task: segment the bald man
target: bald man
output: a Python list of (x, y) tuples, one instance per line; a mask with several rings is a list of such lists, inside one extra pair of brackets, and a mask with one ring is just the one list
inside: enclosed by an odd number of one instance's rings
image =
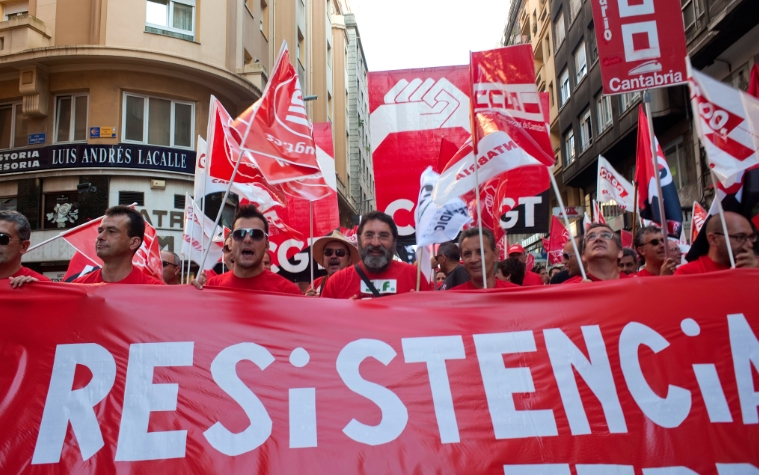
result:
[(729, 241), (737, 268), (759, 268), (759, 262), (753, 248), (756, 241), (757, 236), (748, 219), (737, 213), (725, 211), (724, 215), (729, 236), (725, 236), (719, 216), (712, 216), (706, 226), (706, 235), (709, 247), (707, 253), (688, 263), (677, 268), (674, 275), (681, 275), (698, 274), (723, 270), (731, 268), (727, 246)]
[(163, 280), (166, 285), (179, 285), (179, 276), (181, 268), (181, 260), (177, 254), (163, 249), (160, 254), (161, 254), (163, 269)]

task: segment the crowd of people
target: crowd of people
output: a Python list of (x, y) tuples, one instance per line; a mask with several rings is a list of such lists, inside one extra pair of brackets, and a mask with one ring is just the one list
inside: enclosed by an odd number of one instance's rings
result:
[[(641, 227), (635, 234), (632, 249), (623, 247), (619, 236), (606, 224), (594, 223), (586, 231), (564, 246), (561, 266), (526, 268), (527, 254), (521, 245), (509, 246), (506, 260), (499, 261), (495, 237), (490, 230), (476, 228), (469, 228), (461, 232), (457, 242), (441, 243), (432, 259), (434, 284), (430, 285), (416, 266), (402, 262), (394, 257), (399, 231), (390, 215), (375, 210), (364, 216), (357, 230), (357, 244), (352, 243), (337, 230), (313, 243), (313, 258), (326, 270), (326, 274), (303, 288), (271, 271), (271, 257), (269, 253), (269, 225), (265, 216), (253, 205), (241, 205), (236, 211), (232, 229), (223, 246), (223, 261), (227, 271), (210, 277), (202, 273), (190, 283), (198, 289), (221, 287), (338, 299), (372, 298), (415, 291), (441, 290), (448, 291), (494, 289), (705, 273), (730, 269), (730, 250), (738, 268), (759, 268), (756, 249), (757, 232), (749, 220), (737, 213), (725, 212), (726, 234), (718, 217), (709, 217), (683, 265), (679, 247), (654, 226)], [(107, 209), (98, 230), (96, 252), (103, 266), (74, 280), (75, 284), (125, 284), (180, 285), (181, 258), (174, 252), (162, 251), (163, 280), (154, 279), (133, 264), (133, 255), (141, 246), (145, 230), (144, 217), (137, 211), (127, 206), (115, 206)], [(30, 246), (31, 228), (26, 216), (14, 211), (0, 211), (0, 279), (8, 279), (11, 288), (19, 288), (50, 279), (22, 265), (22, 257)], [(581, 263), (585, 271), (584, 279), (580, 268)]]

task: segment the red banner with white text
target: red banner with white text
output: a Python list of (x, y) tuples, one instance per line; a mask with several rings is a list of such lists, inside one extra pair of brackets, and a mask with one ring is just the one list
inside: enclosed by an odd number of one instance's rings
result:
[[(759, 364), (759, 271), (737, 270), (703, 275), (481, 292), (422, 292), (365, 301), (344, 301), (206, 288), (36, 283), (17, 290), (0, 281), (0, 355), (0, 462), (3, 474), (35, 473), (224, 473), (478, 473), (506, 475), (538, 474), (721, 475), (755, 474), (759, 468), (758, 368)], [(708, 298), (717, 289), (730, 289), (730, 298)], [(656, 313), (629, 302), (656, 302)], [(699, 294), (700, 299), (673, 297)], [(587, 284), (591, 293), (577, 290)]]

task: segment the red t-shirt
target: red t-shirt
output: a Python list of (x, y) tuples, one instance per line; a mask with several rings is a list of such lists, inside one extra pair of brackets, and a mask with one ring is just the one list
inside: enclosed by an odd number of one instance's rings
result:
[(262, 273), (250, 278), (240, 278), (234, 275), (234, 271), (229, 271), (219, 275), (210, 278), (206, 285), (210, 287), (223, 287), (240, 289), (245, 290), (273, 292), (298, 295), (302, 295), (300, 289), (294, 284), (283, 277), (276, 274), (268, 270), (264, 270)]
[(522, 286), (541, 286), (545, 285), (540, 275), (531, 271), (526, 271), (523, 281)]
[(708, 255), (702, 255), (697, 259), (681, 266), (676, 269), (674, 275), (689, 275), (706, 273), (730, 269), (730, 266), (726, 266), (713, 261)]
[(307, 290), (309, 290), (313, 288), (317, 291), (317, 296), (320, 295), (322, 282), (328, 277), (326, 276), (321, 276), (323, 277), (316, 278), (313, 283), (313, 287), (310, 284)]
[[(378, 274), (367, 272), (363, 263), (359, 264), (380, 294), (387, 295), (406, 293), (416, 289), (417, 271), (416, 267), (399, 261), (391, 261), (387, 270)], [(327, 282), (321, 296), (327, 298), (348, 299), (354, 296), (362, 297), (372, 297), (372, 293), (363, 282), (353, 266), (341, 270), (331, 276)], [(424, 291), (432, 290), (427, 281), (422, 277), (419, 290)]]
[(132, 271), (123, 280), (116, 282), (105, 282), (102, 277), (102, 269), (98, 269), (72, 281), (72, 283), (87, 284), (105, 283), (120, 284), (135, 284), (158, 285), (165, 285), (164, 282), (147, 275), (139, 268), (134, 265)]
[[(490, 290), (491, 288), (486, 289), (482, 289), (476, 288), (471, 281), (462, 284), (448, 290)], [(501, 280), (502, 279), (496, 279), (496, 289), (507, 288), (519, 288), (520, 286), (514, 283)]]
[[(582, 275), (577, 275), (563, 282), (563, 284), (572, 283), (577, 283), (582, 282)], [(594, 282), (598, 282), (602, 280), (598, 278), (587, 272), (587, 278)], [(620, 272), (619, 275), (619, 280), (633, 277), (624, 273)]]
[(38, 279), (38, 281), (51, 282), (51, 279), (32, 270), (28, 268), (22, 266), (16, 273), (11, 276), (12, 277), (29, 276)]
[(658, 274), (654, 274), (649, 271), (644, 267), (644, 268), (637, 272), (639, 273), (635, 274), (638, 277), (645, 277), (658, 276)]

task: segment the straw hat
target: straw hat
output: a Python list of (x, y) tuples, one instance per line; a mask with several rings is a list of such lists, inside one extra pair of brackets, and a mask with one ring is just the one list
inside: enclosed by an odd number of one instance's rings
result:
[(357, 247), (347, 239), (343, 234), (336, 230), (330, 234), (315, 241), (313, 248), (313, 254), (316, 261), (321, 264), (324, 259), (324, 247), (331, 242), (338, 242), (344, 244), (348, 250), (352, 264), (356, 264), (360, 262), (360, 258)]

